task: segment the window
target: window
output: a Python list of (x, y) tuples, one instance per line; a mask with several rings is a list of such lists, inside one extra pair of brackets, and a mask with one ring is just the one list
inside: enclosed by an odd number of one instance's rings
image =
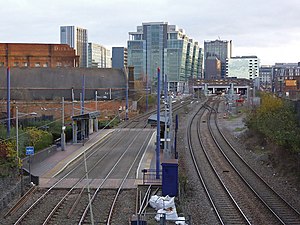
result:
[(61, 67), (62, 65), (62, 63), (61, 62), (57, 62), (56, 65), (56, 67)]
[(40, 67), (40, 65), (41, 67), (40, 62), (36, 62), (35, 65), (35, 67)]
[(19, 62), (14, 62), (13, 65), (13, 67), (18, 67), (19, 66)]
[(28, 63), (26, 62), (23, 63), (24, 67), (28, 67)]
[(47, 62), (43, 64), (43, 67), (48, 67), (48, 62)]
[(0, 67), (4, 67), (4, 62), (0, 62)]

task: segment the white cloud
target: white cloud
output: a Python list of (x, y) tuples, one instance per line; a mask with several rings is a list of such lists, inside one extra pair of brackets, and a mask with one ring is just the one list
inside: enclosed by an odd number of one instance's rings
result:
[(217, 39), (232, 40), (234, 45), (234, 52), (256, 53), (263, 61), (273, 62), (290, 60), (291, 62), (300, 61), (298, 54), (300, 47), (299, 29), (300, 13), (300, 5), (297, 0), (287, 0), (283, 2), (279, 0), (254, 0), (250, 1), (232, 0), (217, 0), (213, 1), (201, 0), (126, 0), (102, 0), (98, 1), (92, 0), (15, 0), (9, 1), (0, 0), (1, 7), (0, 12), (2, 19), (0, 23), (0, 42), (26, 42), (59, 43), (59, 26), (64, 25), (75, 25), (89, 29), (89, 41), (109, 46), (116, 45), (126, 45), (129, 31), (135, 31), (136, 27), (144, 22), (157, 21), (165, 21), (177, 25), (185, 30), (188, 35), (203, 45), (203, 41)]

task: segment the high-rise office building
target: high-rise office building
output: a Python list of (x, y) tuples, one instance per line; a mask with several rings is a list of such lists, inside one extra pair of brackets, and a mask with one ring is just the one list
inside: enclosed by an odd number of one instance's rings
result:
[(75, 49), (77, 55), (79, 55), (79, 66), (82, 67), (87, 67), (88, 65), (88, 38), (87, 29), (80, 28), (75, 26), (61, 26), (60, 29), (60, 43), (63, 44), (67, 44), (71, 47)]
[(99, 44), (93, 43), (88, 43), (88, 67), (97, 68), (111, 68), (111, 57), (110, 50), (103, 46)]
[(202, 63), (199, 59), (201, 50), (197, 42), (195, 42), (186, 35), (183, 29), (179, 29), (176, 25), (170, 25), (166, 22), (152, 22), (148, 23), (143, 23), (142, 26), (138, 26), (136, 32), (129, 32), (128, 51), (128, 66), (134, 66), (134, 75), (135, 79), (144, 79), (145, 75), (152, 84), (157, 83), (157, 68), (159, 67), (162, 75), (167, 75), (168, 85), (168, 90), (181, 92), (185, 91), (188, 83), (190, 79), (199, 77), (200, 70)]
[(248, 79), (254, 79), (258, 77), (259, 77), (259, 64), (260, 62), (257, 56), (242, 56), (240, 57), (232, 57), (227, 59), (226, 72), (226, 77), (232, 77)]
[(232, 41), (216, 40), (214, 41), (205, 41), (204, 44), (204, 78), (207, 79), (212, 79), (213, 74), (212, 73), (217, 69), (215, 68), (207, 67), (206, 62), (207, 64), (207, 59), (212, 56), (217, 58), (221, 63), (221, 77), (216, 78), (214, 79), (218, 79), (225, 78), (226, 74), (226, 59), (231, 58), (232, 50)]
[(112, 47), (112, 68), (123, 69), (125, 67), (127, 67), (127, 48), (121, 47)]

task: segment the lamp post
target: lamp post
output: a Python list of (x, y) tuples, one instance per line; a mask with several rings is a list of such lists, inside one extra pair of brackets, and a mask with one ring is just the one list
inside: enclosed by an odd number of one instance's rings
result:
[(16, 105), (16, 146), (17, 154), (18, 164), (19, 162), (19, 138), (18, 125), (19, 127), (18, 123), (19, 115), (25, 116), (27, 115), (36, 116), (37, 114), (36, 112), (26, 113), (19, 113), (18, 108)]
[[(17, 160), (17, 170), (19, 175), (19, 166), (20, 162), (19, 151), (19, 133), (18, 128), (19, 124), (18, 122), (19, 114), (22, 114), (24, 116), (29, 115), (36, 116), (37, 114), (36, 112), (26, 113), (28, 114), (24, 113), (20, 113), (18, 112), (18, 108), (16, 105), (16, 144)], [(21, 195), (23, 195), (23, 171), (21, 167)]]
[(64, 97), (62, 97), (62, 126), (61, 141), (61, 148), (63, 152), (65, 149), (65, 130), (66, 128), (64, 124)]

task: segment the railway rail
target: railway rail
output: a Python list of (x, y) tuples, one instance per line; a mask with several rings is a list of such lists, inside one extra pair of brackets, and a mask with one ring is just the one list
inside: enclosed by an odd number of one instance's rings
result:
[(190, 120), (188, 124), (187, 134), (188, 144), (190, 151), (191, 156), (197, 173), (200, 180), (205, 190), (218, 219), (218, 223), (223, 224), (250, 224), (250, 221), (248, 220), (243, 212), (220, 178), (205, 151), (205, 148), (200, 137), (199, 121), (204, 114), (206, 110), (205, 105), (202, 105), (199, 109), (193, 116)]
[[(70, 188), (64, 189), (65, 188), (57, 189), (58, 185), (64, 182), (74, 172), (80, 170), (79, 167), (82, 167), (82, 163), (78, 163), (75, 167), (61, 175), (62, 177), (51, 187), (47, 190), (20, 215), (18, 217), (14, 224), (23, 224), (29, 222), (34, 218), (40, 224), (52, 224), (65, 223), (70, 224), (70, 220), (72, 224), (77, 222), (78, 218), (74, 220), (76, 214), (80, 213), (80, 209), (75, 210), (73, 206), (81, 204), (82, 205), (88, 205), (91, 200), (87, 198), (86, 191), (86, 187), (92, 180), (87, 178), (85, 173), (83, 173), (81, 178)], [(115, 147), (110, 146), (106, 152), (103, 152), (101, 156), (95, 156), (99, 153), (97, 149), (101, 146), (107, 144), (108, 140), (106, 139), (90, 150), (86, 152), (86, 160), (89, 159), (94, 161), (89, 165), (94, 165), (89, 167), (88, 173), (92, 173), (94, 170), (99, 170), (98, 164), (101, 162), (106, 160), (108, 155), (113, 153)], [(136, 139), (135, 137), (127, 147), (126, 151), (121, 155), (109, 173), (113, 176), (116, 176), (112, 172), (116, 167), (123, 157), (124, 159), (126, 152), (128, 155), (129, 151)], [(148, 130), (147, 138), (143, 139), (144, 143), (140, 151), (145, 151), (145, 144), (153, 132)], [(118, 137), (118, 141), (114, 142), (115, 145), (123, 139), (121, 138), (127, 139), (132, 134), (133, 130), (126, 132), (128, 136), (124, 135), (122, 138)], [(136, 161), (138, 157), (142, 157), (140, 152), (136, 154), (135, 160), (131, 164), (130, 170), (133, 166), (138, 164)], [(122, 188), (125, 182), (125, 178), (117, 191), (118, 195), (122, 192)], [(97, 191), (99, 193), (101, 187), (109, 178), (109, 174), (102, 182)], [(95, 196), (97, 195), (95, 190), (91, 189), (89, 192), (90, 195)], [(39, 212), (39, 208), (44, 209), (43, 205), (47, 206), (48, 211)], [(141, 132), (134, 131), (137, 133), (136, 138)], [(114, 204), (116, 204), (116, 198), (114, 198)], [(80, 189), (83, 183), (85, 186)], [(135, 171), (130, 173), (135, 175)], [(82, 206), (77, 206), (77, 208), (82, 208)], [(113, 211), (112, 209), (110, 214), (111, 216)], [(94, 160), (98, 157), (98, 161)], [(110, 221), (112, 218), (110, 215)], [(129, 171), (127, 175), (128, 178)], [(10, 215), (12, 215), (10, 211)]]
[[(217, 148), (230, 165), (228, 167), (231, 173), (235, 173), (242, 180), (244, 184), (243, 188), (243, 192), (246, 192), (247, 189), (252, 192), (253, 199), (258, 199), (255, 202), (255, 207), (258, 208), (259, 204), (264, 205), (264, 210), (269, 212), (265, 214), (271, 215), (266, 218), (269, 221), (262, 221), (274, 224), (300, 224), (300, 213), (278, 194), (248, 165), (238, 153), (238, 152), (231, 144), (226, 138), (224, 134), (221, 130), (218, 124), (217, 113), (218, 104), (209, 107), (209, 113), (207, 123), (209, 131), (215, 142), (217, 146)], [(259, 215), (250, 215), (251, 220), (256, 221), (253, 219)], [(227, 182), (229, 186), (231, 182)], [(226, 175), (222, 178), (225, 179)], [(245, 208), (246, 206), (242, 207)]]

